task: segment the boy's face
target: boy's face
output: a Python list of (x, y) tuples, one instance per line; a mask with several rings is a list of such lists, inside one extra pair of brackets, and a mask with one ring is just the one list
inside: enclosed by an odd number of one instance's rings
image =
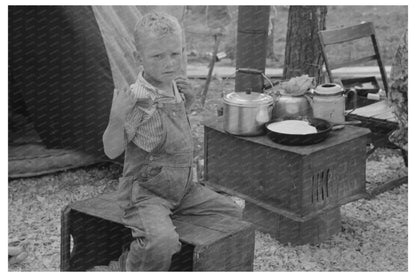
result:
[(138, 55), (139, 55), (139, 59), (144, 68), (144, 77), (148, 82), (157, 87), (170, 86), (172, 80), (180, 74), (182, 57), (182, 40), (180, 35), (176, 34), (169, 34), (162, 37), (156, 37), (149, 34), (144, 37), (141, 44)]

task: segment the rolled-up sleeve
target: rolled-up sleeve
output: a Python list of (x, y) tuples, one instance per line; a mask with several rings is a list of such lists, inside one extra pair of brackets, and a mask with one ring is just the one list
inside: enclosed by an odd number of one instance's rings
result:
[(154, 100), (152, 94), (143, 87), (135, 83), (130, 86), (130, 96), (135, 100), (135, 104), (131, 111), (127, 114), (126, 121), (124, 125), (125, 132), (126, 142), (127, 143), (134, 139), (135, 136), (140, 125), (141, 125), (151, 118), (156, 109), (154, 104)]

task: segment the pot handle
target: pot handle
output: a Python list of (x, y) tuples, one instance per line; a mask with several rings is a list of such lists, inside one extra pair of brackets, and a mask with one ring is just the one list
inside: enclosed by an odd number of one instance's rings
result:
[(347, 96), (351, 94), (352, 92), (353, 96), (353, 108), (348, 114), (352, 113), (357, 107), (357, 99), (358, 97), (356, 89), (352, 88), (350, 88), (346, 90), (344, 94), (344, 97), (349, 97)]
[(355, 121), (346, 121), (341, 123), (337, 122), (331, 122), (332, 126), (332, 130), (339, 130), (343, 129), (345, 125), (358, 125), (362, 124), (362, 122), (358, 120), (353, 120)]
[(263, 85), (263, 90), (269, 89), (275, 87), (273, 86), (277, 84), (281, 82), (280, 81), (272, 82), (263, 72), (263, 71), (257, 69), (249, 68), (237, 68), (236, 71), (237, 72), (245, 73), (250, 74), (257, 74), (262, 76), (269, 84), (265, 85)]
[(314, 89), (310, 89), (309, 91), (305, 92), (304, 97), (305, 95), (305, 97), (309, 103), (312, 108), (314, 101), (313, 103), (313, 99)]

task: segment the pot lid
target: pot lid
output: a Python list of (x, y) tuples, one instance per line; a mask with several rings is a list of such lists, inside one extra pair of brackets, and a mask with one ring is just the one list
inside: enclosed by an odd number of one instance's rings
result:
[(223, 98), (225, 103), (231, 104), (240, 106), (253, 107), (261, 105), (268, 105), (273, 103), (273, 99), (274, 98), (269, 95), (263, 93), (251, 92), (233, 92), (226, 94)]
[(332, 96), (340, 94), (344, 93), (343, 92), (343, 87), (338, 84), (334, 83), (325, 83), (327, 84), (323, 84), (316, 87), (315, 92), (316, 94), (326, 96)]

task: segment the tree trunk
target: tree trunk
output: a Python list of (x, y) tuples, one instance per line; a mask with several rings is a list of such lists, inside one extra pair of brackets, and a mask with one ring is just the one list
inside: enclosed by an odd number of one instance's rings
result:
[(323, 80), (322, 68), (323, 62), (319, 41), (318, 31), (325, 29), (325, 25), (327, 10), (327, 6), (291, 6), (289, 9), (287, 34), (286, 39), (285, 58), (283, 78), (287, 79), (305, 74), (316, 78), (318, 84)]

